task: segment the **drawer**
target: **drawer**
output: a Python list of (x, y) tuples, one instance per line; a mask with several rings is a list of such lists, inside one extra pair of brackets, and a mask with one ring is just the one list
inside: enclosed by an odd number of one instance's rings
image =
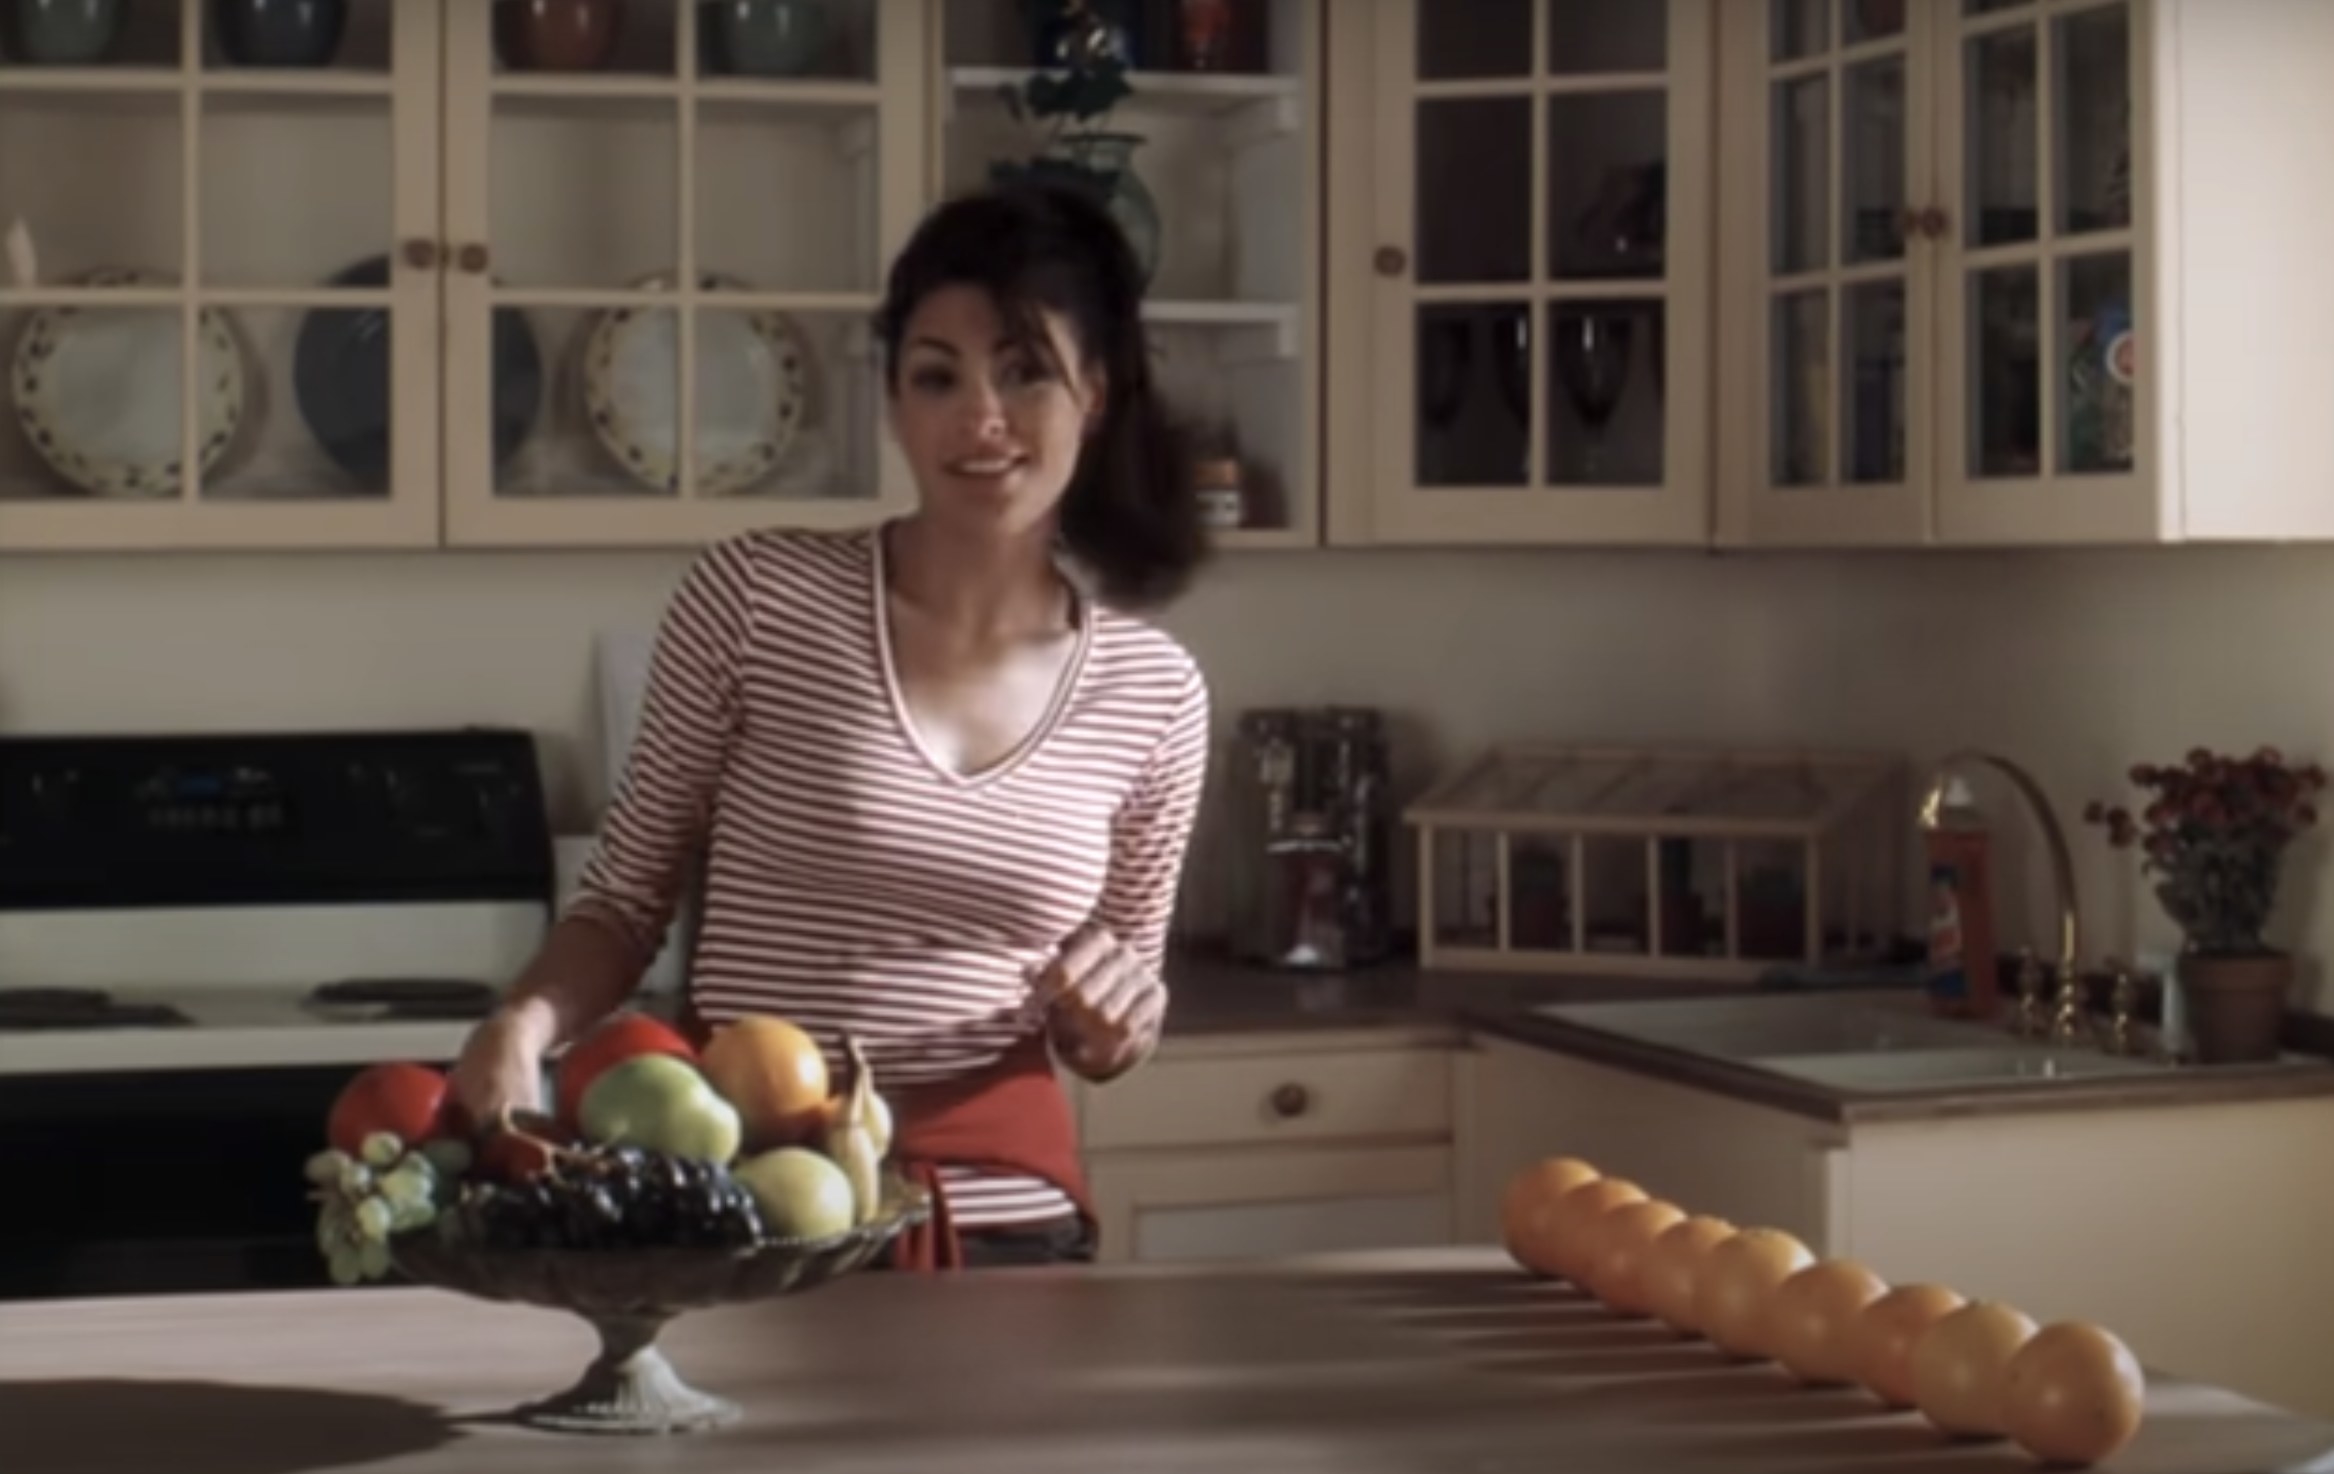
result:
[(1448, 1137), (1452, 1122), (1452, 1070), (1449, 1050), (1412, 1048), (1190, 1058), (1157, 1058), (1121, 1081), (1087, 1092), (1083, 1104), (1084, 1146), (1089, 1150), (1199, 1145), (1245, 1145), (1393, 1135)]

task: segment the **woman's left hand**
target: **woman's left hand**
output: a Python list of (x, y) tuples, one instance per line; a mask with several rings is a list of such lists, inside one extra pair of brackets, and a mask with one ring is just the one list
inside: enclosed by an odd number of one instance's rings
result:
[(1155, 1044), (1165, 1014), (1166, 992), (1163, 982), (1151, 967), (1100, 924), (1092, 924), (1077, 931), (1033, 981), (1034, 1006), (1044, 1010), (1055, 1045), (1076, 1072), (1097, 1082), (1122, 1073), (1141, 1061)]

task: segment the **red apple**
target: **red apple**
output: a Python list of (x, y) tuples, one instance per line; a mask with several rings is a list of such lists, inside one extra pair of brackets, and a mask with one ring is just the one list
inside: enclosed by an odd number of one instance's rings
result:
[(392, 1062), (370, 1066), (353, 1078), (336, 1097), (328, 1118), (327, 1139), (333, 1147), (352, 1156), (359, 1156), (366, 1136), (376, 1132), (390, 1132), (409, 1148), (448, 1132), (454, 1103), (447, 1077), (439, 1071), (418, 1063)]
[(696, 1064), (698, 1054), (685, 1037), (669, 1026), (637, 1011), (615, 1015), (567, 1050), (557, 1065), (554, 1083), (559, 1123), (571, 1130), (577, 1129), (579, 1103), (598, 1076), (610, 1067), (642, 1054), (667, 1054)]

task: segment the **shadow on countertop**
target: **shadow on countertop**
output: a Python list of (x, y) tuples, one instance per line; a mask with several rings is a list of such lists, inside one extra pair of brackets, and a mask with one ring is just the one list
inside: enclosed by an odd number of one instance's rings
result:
[(15, 1474), (297, 1474), (386, 1461), (446, 1446), (461, 1434), (439, 1408), (384, 1397), (307, 1387), (265, 1387), (187, 1380), (87, 1378), (0, 1382), (0, 1465)]

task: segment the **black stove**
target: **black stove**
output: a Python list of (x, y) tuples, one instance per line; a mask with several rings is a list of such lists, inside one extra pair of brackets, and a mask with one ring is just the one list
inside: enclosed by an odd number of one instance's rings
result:
[[(321, 1146), (331, 1106), (364, 1061), (398, 1057), (448, 1069), (469, 1021), (486, 1015), (550, 925), (555, 889), (552, 847), (532, 734), (515, 729), (0, 736), (0, 1179), (14, 1212), (0, 1214), (0, 1299), (319, 1287), (327, 1284), (301, 1164)], [(103, 1063), (115, 1051), (136, 1068)]]

